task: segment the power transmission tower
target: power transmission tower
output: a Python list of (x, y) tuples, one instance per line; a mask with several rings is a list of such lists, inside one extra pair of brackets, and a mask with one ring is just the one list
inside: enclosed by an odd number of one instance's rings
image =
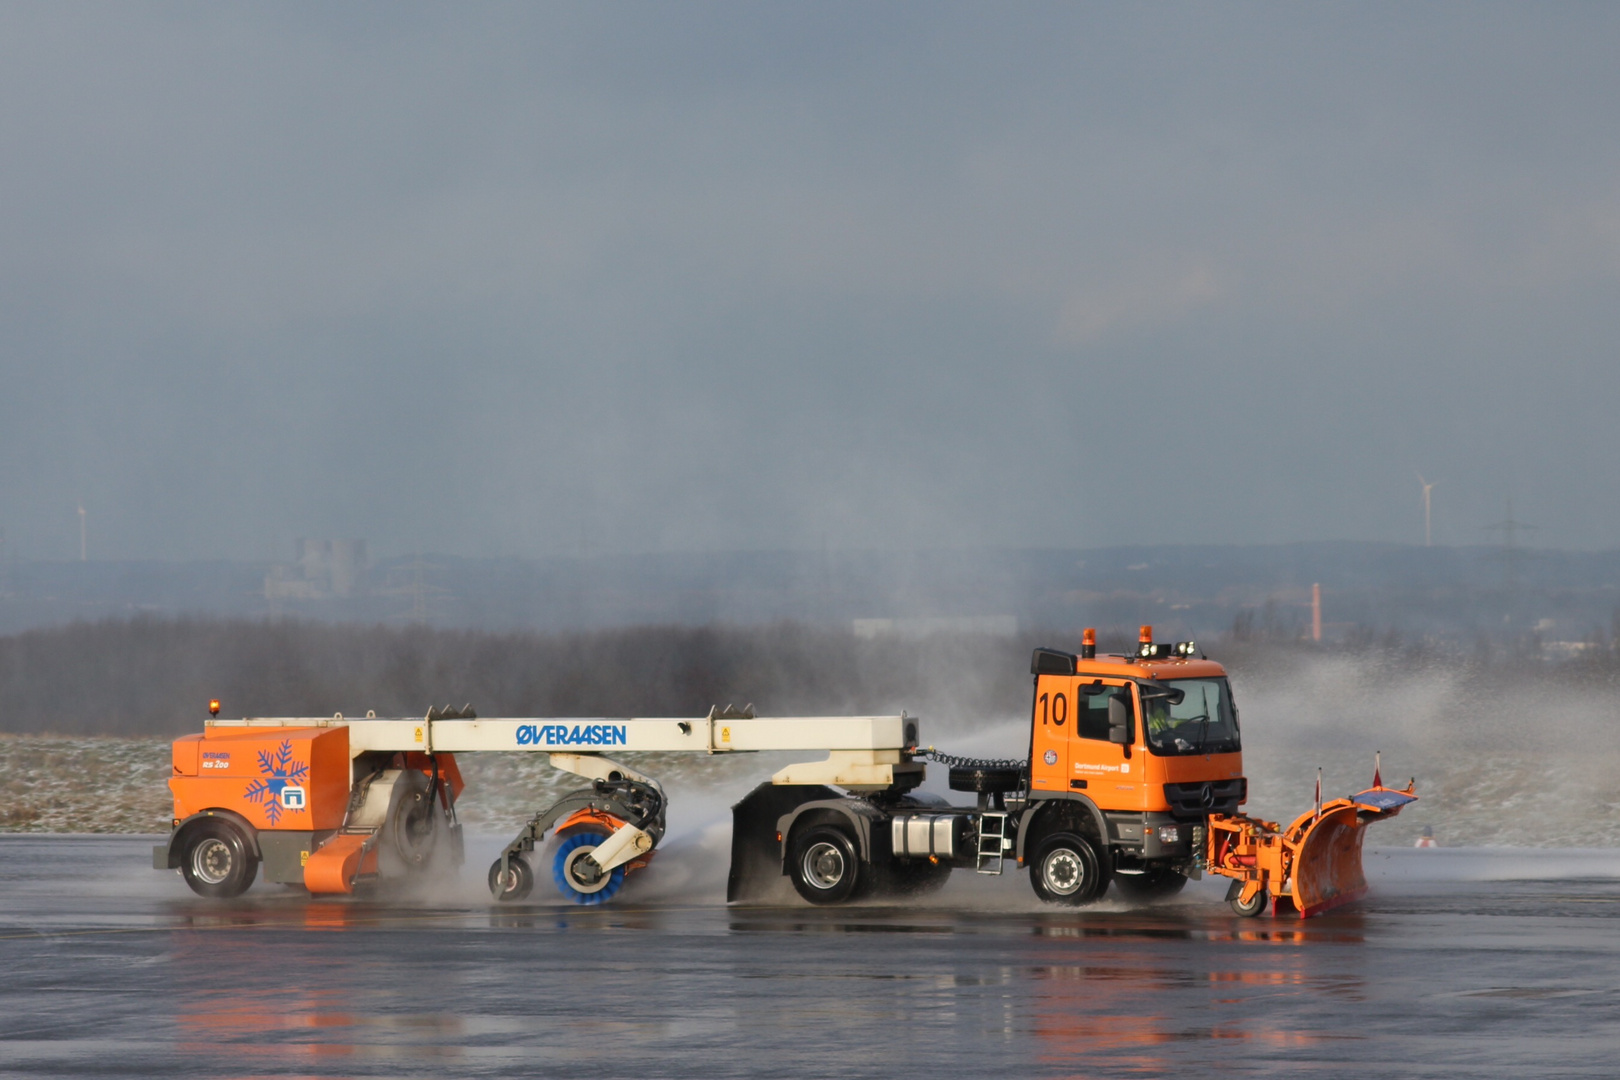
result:
[(1536, 531), (1539, 527), (1516, 520), (1514, 516), (1511, 495), (1506, 499), (1506, 512), (1503, 520), (1483, 527), (1488, 531), (1501, 532), (1502, 544), (1499, 555), (1503, 563), (1503, 588), (1510, 614), (1516, 603), (1519, 580), (1519, 570), (1527, 554), (1519, 545), (1518, 540), (1520, 532)]

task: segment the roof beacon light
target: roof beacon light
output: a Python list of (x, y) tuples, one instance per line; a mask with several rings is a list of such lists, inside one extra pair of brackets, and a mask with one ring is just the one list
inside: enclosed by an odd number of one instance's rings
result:
[(1096, 654), (1096, 629), (1087, 627), (1083, 630), (1081, 655), (1081, 659), (1094, 659)]
[(211, 699), (209, 702), (209, 712), (211, 717), (217, 717), (220, 710), (221, 704), (219, 699)]

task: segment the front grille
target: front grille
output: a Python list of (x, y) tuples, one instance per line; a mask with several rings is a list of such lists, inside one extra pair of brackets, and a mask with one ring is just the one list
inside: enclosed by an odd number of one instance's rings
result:
[(1185, 819), (1202, 818), (1212, 813), (1235, 814), (1246, 793), (1246, 779), (1241, 777), (1225, 780), (1191, 783), (1172, 783), (1164, 785), (1165, 797), (1175, 817)]

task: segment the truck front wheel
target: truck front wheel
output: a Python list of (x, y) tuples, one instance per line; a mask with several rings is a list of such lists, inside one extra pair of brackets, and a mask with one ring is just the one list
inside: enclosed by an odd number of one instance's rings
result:
[(1031, 869), (1031, 883), (1038, 897), (1048, 903), (1077, 906), (1092, 902), (1102, 895), (1107, 884), (1095, 846), (1084, 836), (1071, 833), (1056, 833), (1039, 843)]
[(799, 895), (812, 904), (827, 905), (843, 903), (852, 898), (860, 882), (861, 868), (854, 841), (845, 830), (831, 825), (809, 828), (795, 842), (790, 864), (790, 874), (795, 888)]
[(217, 899), (233, 898), (246, 891), (256, 876), (258, 861), (252, 854), (238, 829), (222, 821), (208, 820), (193, 826), (183, 846), (181, 865), (183, 875), (189, 887), (200, 896)]

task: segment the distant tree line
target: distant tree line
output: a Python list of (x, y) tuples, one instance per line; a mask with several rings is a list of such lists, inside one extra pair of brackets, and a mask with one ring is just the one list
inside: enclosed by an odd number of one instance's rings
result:
[(1028, 695), (1028, 648), (1015, 640), (978, 635), (937, 635), (924, 640), (858, 639), (849, 633), (789, 624), (768, 627), (642, 628), (574, 633), (498, 633), (411, 627), (336, 625), (311, 622), (141, 617), (82, 623), (0, 637), (0, 732), (89, 734), (176, 734), (200, 729), (210, 697), (222, 700), (222, 715), (236, 716), (421, 715), (432, 705), (473, 705), (481, 715), (588, 716), (701, 716), (713, 705), (754, 703), (762, 713), (913, 713), (960, 720), (1020, 712)]
[[(574, 633), (508, 633), (273, 620), (141, 617), (80, 623), (0, 637), (0, 731), (16, 733), (167, 735), (199, 730), (210, 698), (219, 698), (226, 716), (423, 715), (430, 706), (471, 704), (484, 716), (701, 716), (713, 705), (753, 703), (763, 715), (910, 712), (947, 728), (1018, 715), (1029, 707), (1029, 650), (1035, 643), (1076, 649), (1077, 631), (1034, 632), (1011, 637), (942, 633), (919, 639), (856, 637), (845, 630), (786, 623), (765, 627), (646, 627)], [(1576, 655), (1546, 659), (1534, 640), (1461, 647), (1367, 631), (1331, 645), (1241, 633), (1204, 647), (1238, 676), (1283, 671), (1318, 654), (1360, 655), (1410, 665), (1462, 666), (1483, 682), (1541, 680), (1612, 686), (1620, 681), (1620, 633), (1595, 635)], [(1113, 627), (1100, 634), (1103, 652), (1132, 648), (1135, 632)]]

